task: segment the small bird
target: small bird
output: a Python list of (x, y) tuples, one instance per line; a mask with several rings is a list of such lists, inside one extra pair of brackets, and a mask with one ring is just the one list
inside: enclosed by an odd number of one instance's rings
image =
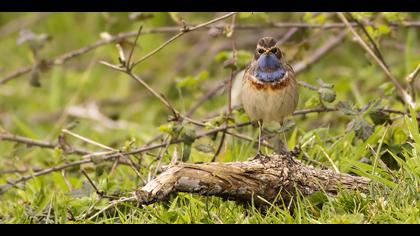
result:
[(246, 112), (252, 121), (257, 121), (259, 127), (258, 150), (257, 155), (261, 153), (261, 134), (264, 122), (269, 122), (273, 121), (278, 122), (282, 125), (284, 118), (292, 114), (297, 106), (299, 97), (298, 92), (298, 88), (293, 68), (285, 61), (284, 54), (278, 46), (276, 40), (271, 37), (263, 37), (258, 42), (253, 60), (246, 69), (242, 80), (241, 95), (241, 101)]

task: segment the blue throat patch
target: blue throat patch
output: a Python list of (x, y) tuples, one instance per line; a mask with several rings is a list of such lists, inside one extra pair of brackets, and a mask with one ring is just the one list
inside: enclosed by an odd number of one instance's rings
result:
[(263, 82), (274, 82), (282, 79), (286, 73), (285, 69), (281, 66), (279, 60), (272, 54), (268, 54), (270, 55), (261, 55), (259, 59), (258, 60), (258, 66), (254, 73), (254, 76), (259, 80)]

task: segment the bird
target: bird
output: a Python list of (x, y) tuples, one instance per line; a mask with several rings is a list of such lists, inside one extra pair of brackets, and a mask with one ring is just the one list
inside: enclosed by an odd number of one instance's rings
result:
[(291, 115), (295, 110), (299, 100), (298, 87), (294, 70), (290, 64), (286, 61), (284, 52), (279, 47), (275, 38), (271, 37), (264, 37), (258, 40), (253, 59), (245, 69), (244, 75), (242, 79), (240, 94), (240, 98), (245, 112), (249, 117), (251, 121), (258, 123), (259, 130), (258, 137), (258, 148), (257, 155), (261, 155), (261, 135), (264, 123), (269, 122), (278, 122), (281, 126), (285, 118)]

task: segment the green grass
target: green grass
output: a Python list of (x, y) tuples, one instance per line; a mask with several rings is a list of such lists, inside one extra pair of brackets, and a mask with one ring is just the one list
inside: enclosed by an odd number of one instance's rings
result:
[[(79, 166), (35, 178), (0, 195), (0, 223), (7, 223), (231, 223), (315, 223), (420, 223), (420, 137), (417, 120), (392, 114), (392, 123), (376, 123), (369, 114), (345, 115), (342, 110), (337, 112), (313, 114), (293, 118), (296, 125), (286, 135), (291, 148), (296, 144), (303, 145), (302, 152), (309, 160), (340, 171), (366, 177), (372, 180), (368, 193), (341, 190), (335, 197), (319, 192), (311, 196), (300, 196), (289, 206), (270, 206), (266, 213), (249, 204), (243, 205), (213, 197), (207, 197), (184, 193), (172, 195), (168, 201), (145, 206), (123, 203), (90, 220), (87, 220), (110, 203), (108, 199), (100, 199), (81, 172)], [(132, 79), (97, 63), (101, 59), (117, 64), (117, 51), (114, 45), (107, 45), (41, 74), (41, 88), (30, 87), (28, 74), (0, 86), (0, 132), (5, 131), (34, 139), (56, 141), (62, 129), (74, 126), (71, 131), (98, 142), (119, 149), (140, 147), (161, 132), (170, 114), (160, 102)], [(209, 38), (206, 31), (188, 33), (137, 67), (134, 71), (154, 88), (165, 95), (181, 112), (185, 112), (210, 88), (218, 84), (231, 73), (213, 57), (227, 55), (223, 48), (215, 52), (210, 50), (232, 40), (222, 35), (216, 38)], [(395, 89), (375, 64), (371, 64), (362, 49), (348, 39), (317, 63), (299, 75), (299, 79), (317, 86), (316, 77), (335, 86), (336, 101), (325, 104), (333, 108), (340, 100), (361, 109), (372, 100), (379, 101), (379, 106), (405, 111), (404, 106), (395, 98)], [(34, 33), (49, 33), (54, 37), (41, 51), (42, 56), (51, 57), (86, 45), (98, 39), (101, 32), (115, 33), (134, 30), (141, 24), (146, 28), (176, 25), (168, 14), (160, 13), (150, 20), (143, 22), (130, 22), (126, 13), (54, 13), (30, 28)], [(50, 150), (0, 140), (0, 184), (41, 169), (81, 159), (79, 155), (62, 155), (61, 149)], [(157, 149), (147, 154), (133, 156), (132, 160), (140, 166), (141, 179), (129, 166), (120, 164), (114, 169), (112, 161), (82, 165), (98, 188), (108, 194), (118, 194), (125, 196), (142, 185), (142, 178), (147, 180), (149, 172), (155, 168), (154, 156), (158, 154)], [(405, 85), (404, 79), (420, 62), (418, 39), (418, 28), (398, 28), (375, 38), (380, 44), (380, 48), (393, 73)], [(31, 63), (31, 55), (27, 45), (16, 45), (17, 32), (1, 38), (0, 59), (0, 79), (13, 70)], [(311, 53), (334, 33), (315, 29), (302, 31), (293, 36), (284, 47), (290, 60), (297, 61)], [(309, 14), (293, 13), (283, 14), (259, 13), (254, 16), (245, 14), (238, 18), (238, 24), (265, 24), (267, 17), (274, 21), (320, 23), (333, 22), (334, 18), (328, 15), (312, 19)], [(255, 145), (228, 135), (217, 161), (243, 161), (255, 154)], [(94, 102), (105, 116), (124, 123), (123, 127), (109, 127), (93, 119), (65, 115), (64, 110), (72, 106), (86, 107)], [(139, 58), (163, 43), (171, 35), (155, 34), (141, 36), (134, 57)], [(192, 116), (201, 121), (210, 113), (219, 111), (226, 103), (226, 93), (220, 93), (204, 103)], [(220, 141), (220, 135), (214, 139), (206, 136), (194, 142), (189, 162), (209, 161), (214, 154), (197, 150), (194, 146), (200, 144), (216, 149)], [(255, 45), (246, 42), (251, 37), (255, 42), (261, 35), (244, 30), (235, 32), (238, 49), (243, 50), (244, 58), (250, 57)], [(319, 106), (319, 94), (300, 87), (299, 109)], [(189, 22), (201, 23), (212, 18), (214, 14), (179, 13)], [(103, 151), (97, 147), (67, 135), (66, 143), (92, 151)], [(346, 129), (352, 120), (368, 131), (366, 124), (373, 126), (371, 132), (363, 139), (358, 132)], [(181, 156), (182, 144), (171, 146), (162, 158), (162, 163), (168, 163), (176, 153)], [(5, 23), (24, 15), (15, 13), (1, 13), (0, 18), (0, 29)], [(246, 127), (236, 131), (256, 138), (256, 128)], [(241, 111), (234, 111), (234, 122), (242, 122), (248, 119)], [(420, 20), (418, 12), (406, 15), (408, 20)], [(386, 46), (391, 44), (404, 45), (405, 52)], [(27, 170), (23, 173), (3, 173), (14, 169)], [(263, 34), (279, 36), (277, 32), (266, 30)], [(302, 40), (318, 36), (295, 48)], [(410, 114), (415, 117), (419, 110), (417, 106)], [(205, 48), (201, 53), (194, 55), (200, 46)], [(214, 125), (219, 120), (214, 119), (209, 122)]]

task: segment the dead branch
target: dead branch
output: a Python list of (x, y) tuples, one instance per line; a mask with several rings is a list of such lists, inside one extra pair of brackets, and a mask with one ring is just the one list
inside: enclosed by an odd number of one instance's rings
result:
[(155, 202), (165, 200), (172, 193), (182, 192), (197, 193), (201, 195), (212, 195), (240, 202), (253, 202), (257, 205), (263, 205), (267, 203), (277, 203), (288, 202), (299, 194), (308, 195), (318, 191), (322, 191), (328, 194), (336, 194), (340, 188), (366, 192), (368, 189), (369, 180), (362, 177), (353, 176), (346, 174), (337, 173), (328, 169), (322, 170), (301, 163), (288, 155), (280, 155), (274, 154), (267, 156), (259, 156), (248, 161), (243, 162), (192, 164), (183, 163), (169, 168), (143, 187), (133, 193), (136, 200), (141, 204), (150, 204)]

